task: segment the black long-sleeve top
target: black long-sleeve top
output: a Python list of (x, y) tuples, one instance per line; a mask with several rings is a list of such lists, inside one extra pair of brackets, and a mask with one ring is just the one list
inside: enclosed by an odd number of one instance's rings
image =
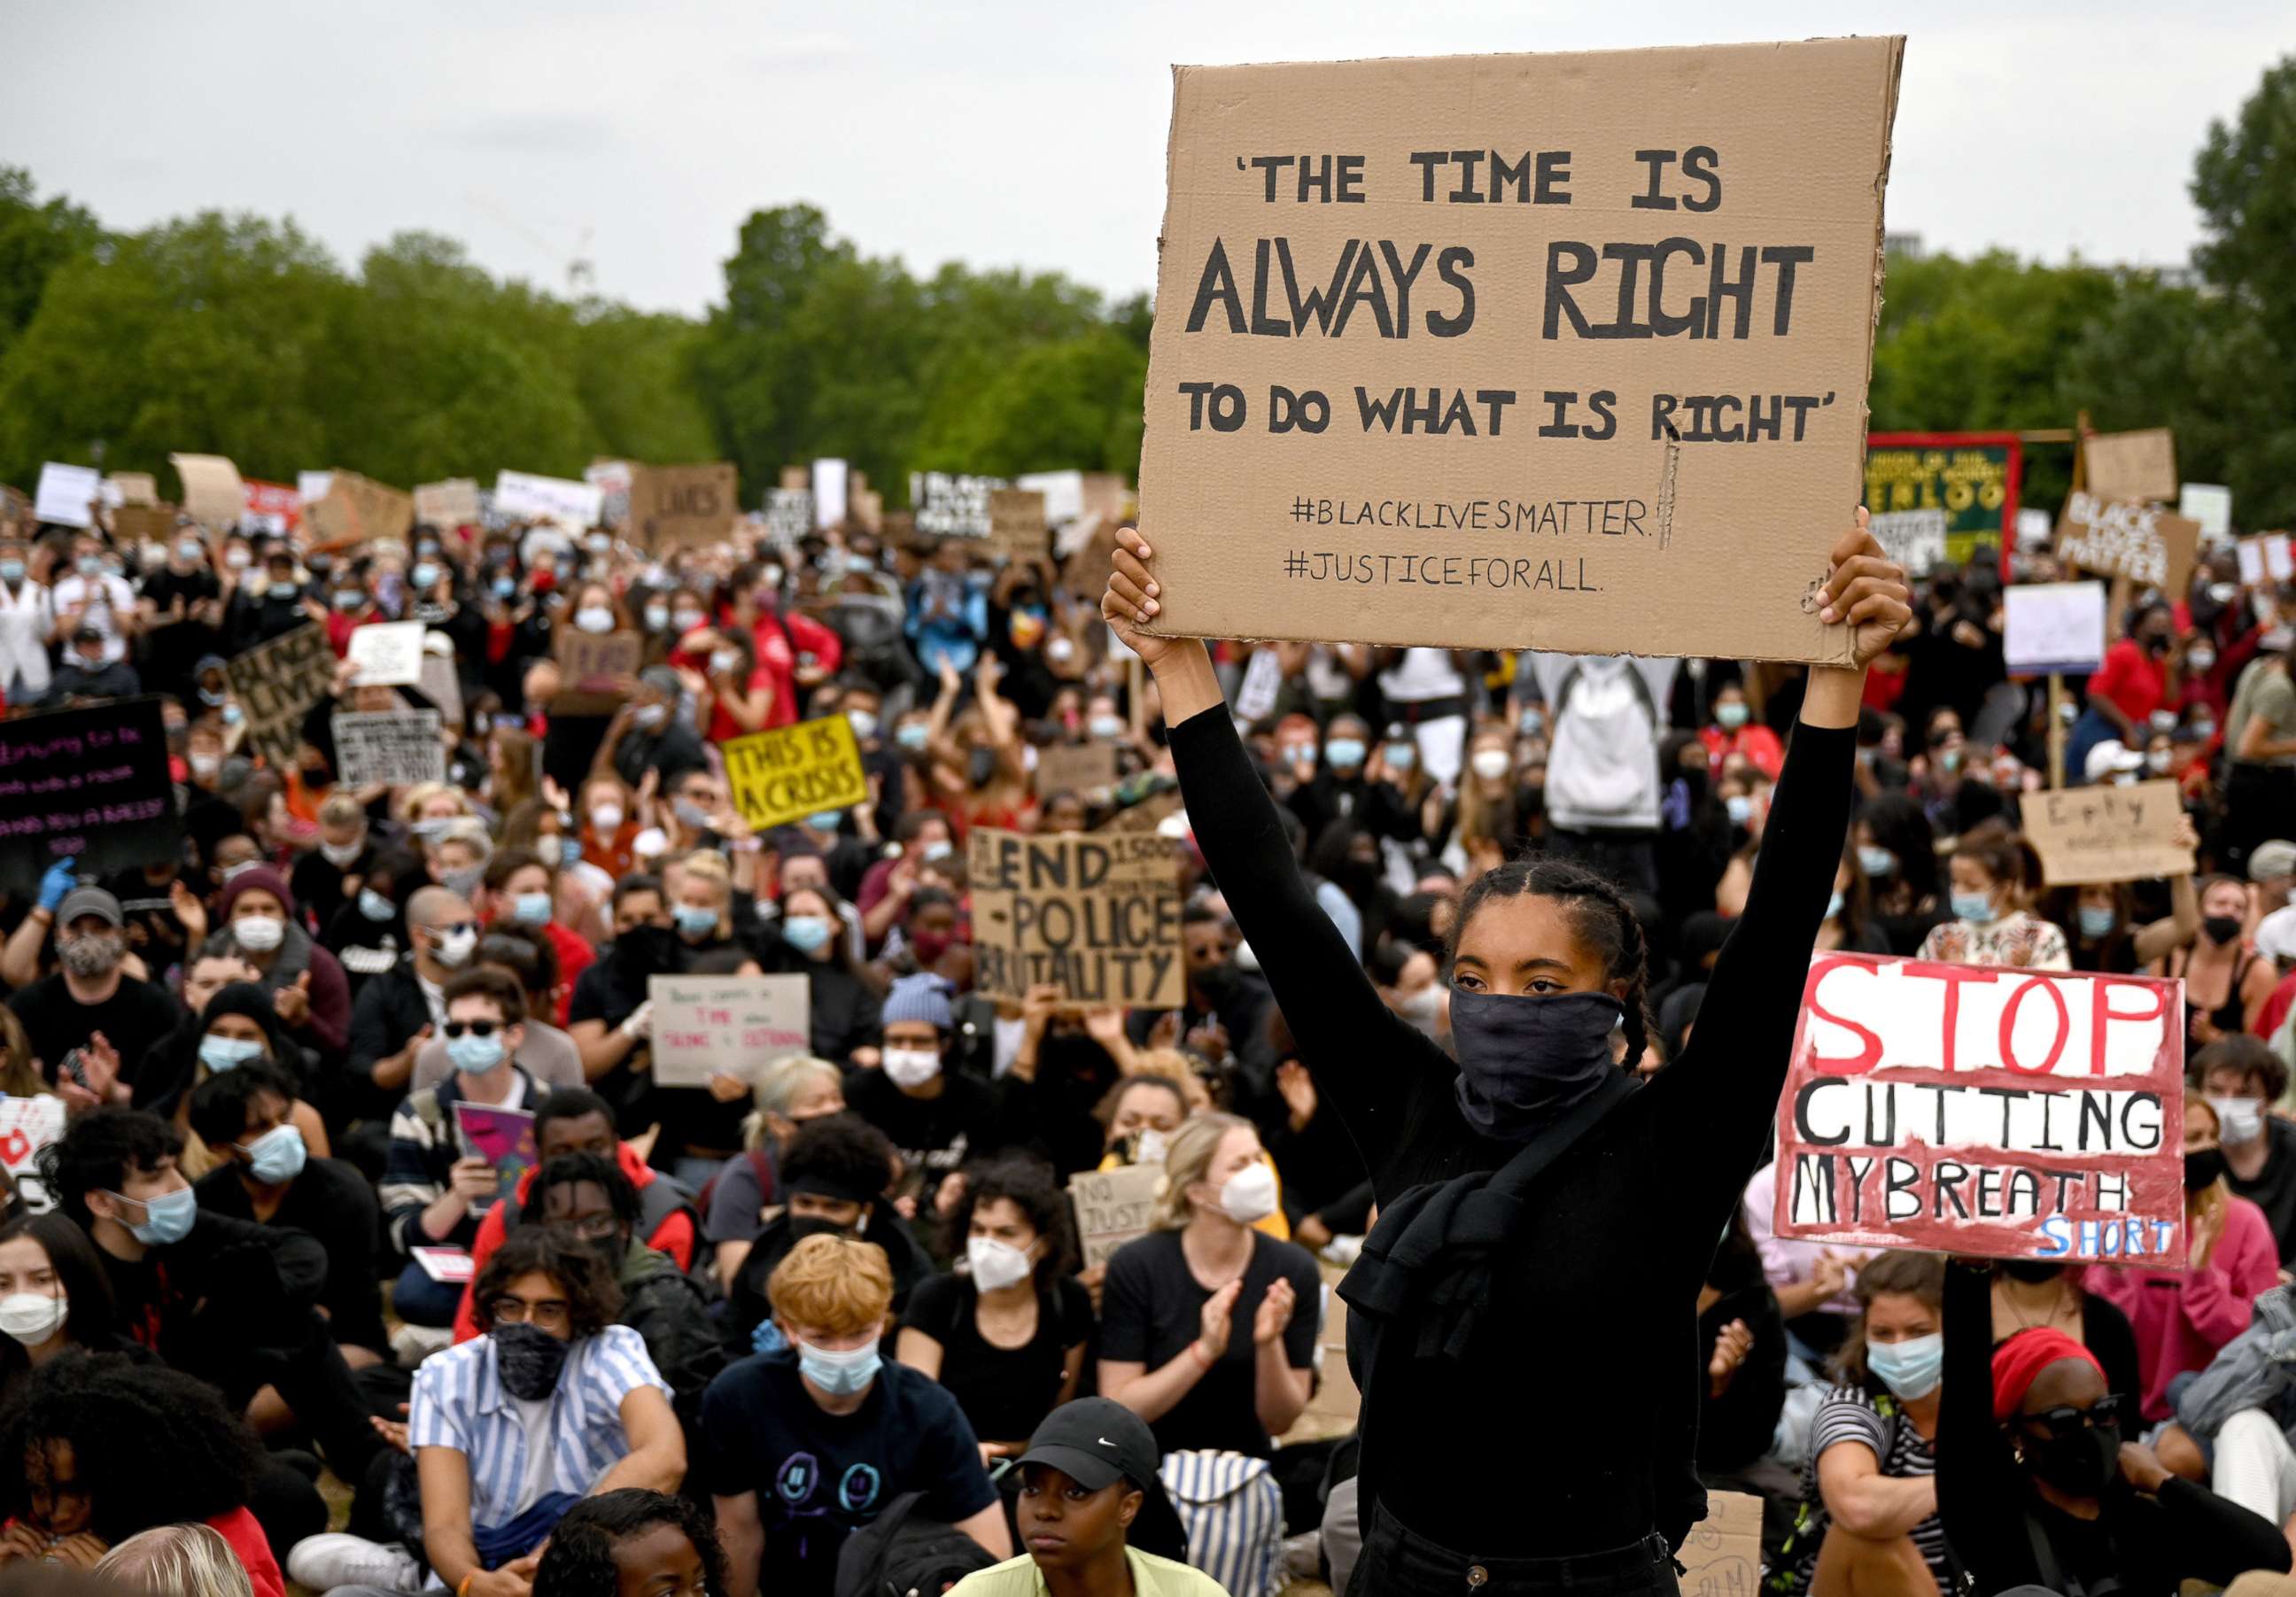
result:
[[(1989, 1280), (1982, 1270), (1955, 1265), (1948, 1267), (1943, 1309), (1946, 1355), (1937, 1443), (1939, 1510), (1948, 1539), (1980, 1597), (2025, 1585), (2067, 1590), (2066, 1580), (2094, 1591), (2109, 1577), (2128, 1597), (2168, 1597), (2187, 1578), (2221, 1586), (2249, 1569), (2288, 1570), (2291, 1549), (2279, 1529), (2262, 1518), (2188, 1481), (2172, 1478), (2153, 1496), (2138, 1493), (2118, 1475), (2101, 1498), (2098, 1519), (2082, 1519), (2042, 1502), (1992, 1413), (1992, 1320)], [(2029, 1526), (2038, 1526), (2058, 1568), (2046, 1574), (2038, 1566)]]
[[(1786, 1072), (1810, 949), (1823, 918), (1849, 817), (1853, 732), (1799, 727), (1774, 799), (1770, 836), (1800, 841), (1763, 851), (1739, 927), (1720, 954), (1693, 1044), (1558, 1159), (1539, 1184), (1545, 1210), (1523, 1233), (1513, 1266), (1498, 1272), (1481, 1333), (1460, 1360), (1409, 1358), (1414, 1335), (1390, 1333), (1362, 1415), (1366, 1462), (1383, 1454), (1382, 1501), (1405, 1527), (1447, 1545), (1498, 1556), (1562, 1556), (1622, 1547), (1658, 1529), (1677, 1543), (1704, 1505), (1690, 1465), (1707, 1357), (1697, 1341), (1695, 1301), (1718, 1239), (1761, 1159)], [(1456, 1105), (1456, 1063), (1388, 1007), (1300, 880), (1275, 811), (1220, 705), (1175, 727), (1171, 740), (1192, 823), (1208, 864), (1280, 1002), (1324, 1103), (1341, 1117), (1384, 1204), (1414, 1186), (1500, 1167), (1519, 1148), (1472, 1131)]]

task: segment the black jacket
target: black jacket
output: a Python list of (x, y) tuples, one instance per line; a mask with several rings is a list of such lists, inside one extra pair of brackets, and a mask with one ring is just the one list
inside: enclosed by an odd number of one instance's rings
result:
[(690, 1436), (698, 1420), (702, 1392), (728, 1361), (717, 1326), (710, 1317), (709, 1298), (695, 1280), (677, 1269), (674, 1260), (634, 1238), (625, 1254), (618, 1277), (624, 1298), (619, 1323), (640, 1332), (658, 1372), (672, 1391), (673, 1406)]
[(388, 1119), (406, 1089), (377, 1086), (373, 1078), (376, 1063), (400, 1052), (433, 1019), (410, 956), (392, 970), (369, 979), (360, 990), (353, 1006), (349, 1032), (349, 1056), (346, 1073), (322, 1096), (330, 1124), (362, 1119)]

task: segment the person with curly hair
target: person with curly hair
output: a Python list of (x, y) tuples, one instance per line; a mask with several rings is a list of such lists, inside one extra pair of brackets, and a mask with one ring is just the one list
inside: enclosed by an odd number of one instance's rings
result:
[(286, 1597), (279, 1567), (247, 1503), (263, 1454), (251, 1430), (200, 1380), (162, 1365), (136, 1364), (123, 1355), (71, 1352), (37, 1368), (0, 1419), (0, 1459), (20, 1462), (20, 1470), (0, 1472), (0, 1562), (22, 1558), (92, 1569), (111, 1548), (152, 1527), (191, 1522), (205, 1524), (223, 1537), (248, 1572), (256, 1597)]
[(586, 1499), (563, 1516), (538, 1566), (534, 1585), (535, 1597), (726, 1597), (726, 1564), (714, 1524), (705, 1509), (680, 1496), (636, 1488), (623, 1488)]
[(601, 1256), (568, 1229), (524, 1225), (509, 1235), (479, 1277), (476, 1296), (484, 1337), (431, 1355), (415, 1372), (407, 1437), (419, 1476), (423, 1556), (345, 1534), (310, 1536), (290, 1553), (289, 1570), (299, 1583), (320, 1591), (356, 1583), (393, 1592), (417, 1590), (424, 1567), (458, 1597), (529, 1597), (540, 1545), (566, 1511), (586, 1495), (629, 1486), (674, 1491), (684, 1478), (687, 1453), (668, 1391), (637, 1332), (615, 1323), (622, 1297)]

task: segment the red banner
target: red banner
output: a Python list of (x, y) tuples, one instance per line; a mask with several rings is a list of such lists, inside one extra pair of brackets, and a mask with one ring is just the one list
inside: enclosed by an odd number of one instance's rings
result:
[(279, 532), (292, 531), (299, 523), (303, 505), (301, 494), (292, 486), (242, 478), (242, 497), (246, 513), (250, 520), (265, 519)]

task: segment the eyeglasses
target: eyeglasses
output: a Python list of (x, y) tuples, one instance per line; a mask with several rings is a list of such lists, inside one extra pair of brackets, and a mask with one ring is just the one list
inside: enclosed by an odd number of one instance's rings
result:
[(487, 1306), (493, 1321), (497, 1323), (529, 1323), (542, 1328), (568, 1323), (570, 1305), (566, 1299), (552, 1298), (529, 1302), (519, 1298), (506, 1295), (494, 1299)]
[(2054, 1438), (2067, 1439), (2091, 1429), (2117, 1424), (2120, 1417), (2124, 1399), (2117, 1395), (2107, 1395), (2086, 1409), (2061, 1405), (2037, 1413), (2020, 1416), (2021, 1422), (2045, 1429)]
[(477, 928), (475, 921), (467, 921), (447, 925), (429, 927), (425, 929), (437, 937), (442, 938), (456, 936), (467, 931), (474, 931)]
[(592, 1241), (608, 1239), (617, 1233), (619, 1225), (616, 1216), (609, 1211), (581, 1217), (552, 1222), (580, 1240)]
[(504, 1023), (491, 1020), (461, 1021), (448, 1020), (444, 1027), (444, 1035), (450, 1039), (458, 1039), (467, 1033), (481, 1039), (492, 1036), (496, 1030), (503, 1028)]

